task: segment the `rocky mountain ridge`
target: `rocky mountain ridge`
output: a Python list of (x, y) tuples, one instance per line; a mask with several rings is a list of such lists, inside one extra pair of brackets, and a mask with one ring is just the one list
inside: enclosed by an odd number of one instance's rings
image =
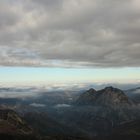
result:
[(90, 89), (88, 90), (79, 97), (76, 102), (77, 105), (93, 105), (110, 106), (110, 107), (117, 106), (122, 106), (120, 107), (127, 106), (131, 106), (136, 104), (132, 101), (132, 100), (128, 98), (122, 90), (112, 87), (107, 87), (105, 88), (97, 91), (94, 89)]

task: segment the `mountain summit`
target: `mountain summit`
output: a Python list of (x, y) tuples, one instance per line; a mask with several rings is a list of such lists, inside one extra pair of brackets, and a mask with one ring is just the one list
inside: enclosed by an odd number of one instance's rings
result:
[(109, 87), (107, 87), (101, 90), (97, 91), (94, 89), (90, 89), (88, 90), (84, 93), (77, 99), (76, 104), (81, 105), (94, 105), (111, 106), (129, 106), (134, 104), (125, 94), (123, 91), (117, 88), (115, 88), (111, 86)]

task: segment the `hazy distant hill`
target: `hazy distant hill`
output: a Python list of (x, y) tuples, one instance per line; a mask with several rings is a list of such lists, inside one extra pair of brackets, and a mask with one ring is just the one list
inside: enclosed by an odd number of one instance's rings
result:
[(138, 88), (135, 88), (124, 91), (128, 97), (129, 97), (134, 101), (137, 103), (140, 103), (140, 87), (136, 87)]

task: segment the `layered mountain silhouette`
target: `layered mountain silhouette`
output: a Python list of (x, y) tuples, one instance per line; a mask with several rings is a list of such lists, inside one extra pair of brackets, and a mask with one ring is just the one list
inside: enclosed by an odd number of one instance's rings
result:
[[(20, 104), (20, 105), (16, 111), (11, 110), (6, 108), (6, 106), (10, 105), (11, 101), (9, 98), (7, 104), (5, 104), (4, 108), (0, 108), (0, 139), (6, 140), (67, 140), (79, 140), (98, 139), (102, 138), (105, 139), (109, 139), (105, 136), (109, 136), (113, 140), (115, 136), (124, 135), (140, 135), (140, 110), (137, 104), (130, 98), (121, 90), (117, 88), (111, 87), (107, 87), (98, 91), (92, 88), (80, 94), (78, 98), (76, 94), (75, 98), (74, 103), (71, 103), (69, 107), (45, 106), (42, 110), (41, 108), (36, 109), (36, 108), (26, 104), (26, 111), (24, 111), (24, 105)], [(2, 104), (5, 100), (2, 100)], [(1, 138), (4, 136), (6, 138)], [(17, 114), (20, 113), (20, 115)]]

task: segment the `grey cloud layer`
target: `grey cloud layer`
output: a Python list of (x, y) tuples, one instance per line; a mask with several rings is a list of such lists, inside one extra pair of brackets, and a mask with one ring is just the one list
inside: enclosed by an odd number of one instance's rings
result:
[(0, 65), (7, 66), (27, 66), (70, 67), (140, 67), (140, 1), (138, 0), (99, 0), (23, 0), (0, 0)]

